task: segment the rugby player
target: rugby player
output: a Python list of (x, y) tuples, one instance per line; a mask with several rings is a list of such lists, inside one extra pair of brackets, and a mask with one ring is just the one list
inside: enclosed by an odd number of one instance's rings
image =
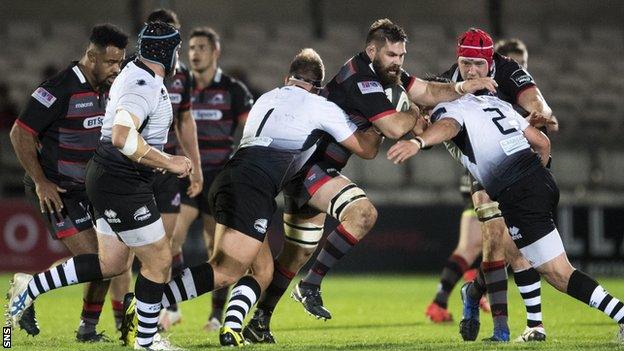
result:
[[(253, 103), (253, 98), (245, 85), (225, 73), (218, 65), (221, 50), (220, 36), (210, 27), (197, 27), (192, 30), (189, 39), (189, 60), (193, 75), (192, 104), (191, 114), (197, 125), (197, 135), (201, 156), (201, 166), (204, 176), (203, 191), (195, 197), (182, 193), (180, 214), (176, 223), (172, 245), (174, 258), (182, 256), (182, 246), (191, 225), (201, 212), (204, 238), (209, 258), (213, 252), (215, 221), (208, 205), (208, 193), (210, 186), (233, 152), (234, 135), (238, 128), (243, 126)], [(218, 330), (221, 325), (222, 315), (228, 292), (228, 287), (212, 291), (212, 310), (204, 327), (206, 331)], [(177, 319), (179, 315), (170, 313), (169, 319)], [(161, 325), (165, 328), (165, 320), (161, 319)], [(187, 186), (183, 180), (183, 186)]]
[[(62, 242), (73, 255), (94, 254), (98, 252), (98, 243), (95, 231), (91, 204), (85, 191), (85, 167), (95, 150), (100, 133), (109, 88), (120, 71), (128, 40), (127, 35), (114, 25), (106, 24), (93, 27), (87, 48), (81, 59), (73, 62), (65, 69), (44, 82), (33, 92), (30, 99), (14, 125), (10, 135), (17, 156), (26, 172), (24, 180), (27, 196), (39, 207), (53, 238)], [(98, 280), (85, 285), (81, 321), (75, 338), (82, 342), (107, 341), (106, 336), (95, 331), (110, 282)], [(19, 325), (29, 334), (36, 335), (39, 331), (32, 307), (26, 313)]]
[(62, 264), (34, 276), (18, 273), (14, 276), (9, 293), (9, 315), (14, 326), (22, 316), (24, 309), (31, 305), (36, 297), (50, 290), (74, 284), (99, 280), (119, 275), (129, 268), (133, 254), (143, 263), (135, 286), (138, 326), (134, 346), (138, 349), (173, 349), (165, 340), (154, 340), (165, 282), (169, 280), (171, 257), (170, 246), (153, 196), (152, 183), (155, 170), (171, 172), (181, 177), (188, 175), (191, 170), (191, 161), (183, 156), (171, 156), (160, 151), (165, 143), (173, 115), (168, 93), (162, 80), (174, 72), (181, 40), (177, 29), (162, 22), (150, 22), (145, 25), (138, 36), (138, 58), (125, 67), (112, 85), (101, 130), (101, 137), (94, 155), (86, 169), (86, 191), (93, 204), (99, 245), (99, 253), (77, 255)]
[[(464, 274), (464, 278), (469, 281), (475, 279), (475, 274), (469, 274), (468, 268), (475, 265), (482, 249), (481, 228), (471, 199), (472, 181), (468, 172), (460, 177), (460, 191), (464, 200), (465, 208), (460, 220), (460, 238), (457, 246), (447, 261), (441, 275), (441, 278), (435, 298), (425, 311), (426, 316), (435, 323), (452, 321), (452, 316), (447, 309), (448, 298), (460, 277)], [(494, 45), (493, 63), (489, 75), (493, 75), (499, 84), (499, 91), (503, 91), (502, 98), (507, 102), (518, 105), (517, 95), (524, 92), (520, 89), (531, 88), (532, 80), (528, 81), (524, 84), (517, 84), (511, 76), (521, 67), (526, 72), (528, 59), (528, 52), (525, 45), (517, 39), (501, 40)], [(527, 311), (527, 327), (524, 333), (531, 340), (542, 340), (545, 335), (541, 318), (540, 284), (537, 274), (525, 263), (518, 262), (514, 268), (515, 272), (514, 277), (523, 297)], [(553, 132), (557, 131), (558, 127), (555, 117), (551, 116), (552, 122), (546, 125), (548, 131)], [(480, 300), (480, 305), (485, 312), (489, 311), (489, 306), (483, 296)], [(537, 93), (529, 92), (529, 102), (523, 102), (526, 107), (530, 104), (530, 100), (539, 98)], [(457, 71), (457, 66), (444, 74), (451, 79)], [(460, 70), (455, 80), (465, 76), (469, 77), (469, 72)], [(491, 40), (486, 33), (476, 32), (489, 44)], [(500, 59), (505, 56), (512, 58), (519, 65)], [(482, 275), (477, 282), (483, 282)], [(514, 84), (505, 84), (511, 80)], [(495, 73), (498, 66), (500, 72)]]
[[(169, 130), (167, 141), (163, 149), (165, 153), (173, 155), (178, 154), (187, 156), (191, 161), (193, 169), (188, 179), (184, 179), (184, 187), (174, 174), (167, 172), (159, 172), (154, 175), (153, 189), (157, 206), (161, 216), (167, 237), (174, 245), (173, 234), (180, 207), (181, 193), (193, 198), (202, 191), (203, 179), (197, 140), (196, 124), (190, 113), (192, 88), (192, 77), (189, 70), (183, 63), (178, 61), (174, 75), (164, 79), (171, 103), (174, 117), (172, 126)], [(175, 304), (162, 310), (159, 319), (159, 328), (166, 330), (181, 321), (181, 314)], [(147, 22), (161, 21), (180, 29), (180, 23), (175, 12), (168, 9), (155, 9), (147, 18)], [(116, 297), (122, 297), (128, 292), (131, 279), (131, 271), (114, 279), (111, 288), (117, 292)], [(180, 274), (184, 266), (181, 251), (173, 251), (171, 274), (174, 277)], [(123, 312), (122, 299), (113, 303), (116, 309), (115, 318), (120, 325)], [(118, 288), (115, 280), (124, 277), (125, 285)]]
[[(525, 115), (530, 124), (539, 127), (552, 123), (552, 112), (530, 74), (516, 62), (493, 51), (493, 40), (487, 33), (479, 29), (472, 28), (459, 36), (457, 47), (457, 61), (443, 76), (454, 81), (462, 81), (491, 75), (499, 84), (496, 93), (499, 98), (512, 104)], [(482, 223), (483, 261), (481, 267), (490, 265), (491, 262), (508, 262), (514, 271), (514, 279), (523, 298), (527, 312), (527, 326), (521, 336), (522, 339), (541, 341), (545, 340), (546, 335), (541, 316), (541, 285), (539, 275), (522, 256), (515, 256), (512, 243), (505, 234), (506, 228), (496, 203), (489, 198), (487, 194), (476, 181), (471, 185), (472, 199), (478, 220)], [(490, 298), (491, 310), (494, 321), (494, 338), (507, 341), (510, 335), (507, 320), (507, 280), (493, 280), (488, 284), (488, 274), (481, 269), (471, 288), (481, 292), (481, 296), (485, 293), (487, 285), (495, 286), (495, 290), (488, 293), (488, 297), (497, 297), (494, 303)], [(467, 325), (464, 335), (471, 334)], [(466, 289), (467, 285), (461, 288)]]
[[(515, 111), (512, 105), (492, 96), (475, 96), (471, 94), (455, 101), (436, 105), (431, 115), (432, 125), (421, 135), (409, 141), (400, 141), (389, 149), (387, 157), (395, 163), (401, 163), (425, 148), (450, 140), (460, 152), (458, 156), (462, 164), (485, 189), (490, 198), (497, 202), (515, 247), (514, 257), (522, 256), (555, 288), (603, 312), (619, 324), (619, 339), (624, 336), (624, 304), (605, 290), (596, 280), (573, 267), (569, 262), (553, 217), (556, 212), (559, 199), (558, 187), (547, 165), (550, 159), (550, 142), (547, 136), (533, 127)], [(500, 286), (506, 278), (505, 261), (485, 262), (482, 267), (486, 274), (486, 280), (493, 277)], [(478, 326), (478, 304), (473, 301), (469, 315), (474, 318), (461, 321), (465, 325)], [(486, 340), (503, 341), (496, 335)], [(548, 117), (535, 115), (546, 122)]]
[[(323, 305), (320, 288), (321, 282), (326, 273), (369, 232), (376, 220), (377, 212), (363, 190), (339, 172), (345, 165), (351, 154), (335, 142), (330, 142), (306, 168), (299, 178), (289, 184), (284, 190), (285, 206), (284, 222), (285, 242), (282, 252), (275, 262), (274, 277), (268, 289), (261, 299), (253, 318), (244, 330), (245, 337), (254, 342), (275, 342), (269, 327), (271, 316), (279, 300), (298, 271), (308, 260), (314, 252), (323, 233), (323, 227), (327, 213), (341, 223), (330, 235), (305, 278), (295, 286), (292, 296), (303, 305), (307, 312), (318, 318), (331, 319), (331, 314)], [(332, 101), (345, 110), (356, 123), (363, 128), (373, 126), (386, 136), (396, 139), (413, 130), (419, 133), (424, 121), (415, 108), (405, 112), (397, 111), (384, 93), (384, 87), (402, 85), (411, 100), (424, 103), (447, 101), (455, 99), (467, 91), (474, 92), (482, 89), (495, 90), (495, 82), (487, 77), (460, 83), (446, 84), (423, 81), (407, 74), (402, 68), (406, 50), (407, 37), (403, 29), (387, 19), (379, 19), (372, 24), (367, 35), (364, 50), (350, 59), (327, 85), (324, 94)]]
[[(370, 129), (360, 132), (342, 109), (322, 96), (317, 95), (324, 76), (324, 67), (318, 54), (313, 49), (304, 49), (292, 60), (284, 87), (277, 88), (261, 96), (249, 113), (239, 148), (213, 182), (209, 194), (209, 205), (217, 223), (216, 228), (215, 251), (209, 261), (201, 265), (185, 269), (183, 273), (168, 284), (161, 303), (165, 307), (238, 282), (231, 295), (236, 298), (238, 317), (227, 315), (226, 322), (233, 323), (238, 318), (238, 327), (225, 325), (220, 332), (221, 345), (238, 346), (244, 343), (240, 330), (242, 319), (271, 280), (273, 272), (272, 258), (266, 235), (276, 208), (275, 199), (284, 186), (300, 172), (303, 166), (315, 152), (324, 135), (328, 134), (348, 150), (364, 158), (374, 158), (382, 138)], [(250, 267), (254, 275), (246, 275)]]

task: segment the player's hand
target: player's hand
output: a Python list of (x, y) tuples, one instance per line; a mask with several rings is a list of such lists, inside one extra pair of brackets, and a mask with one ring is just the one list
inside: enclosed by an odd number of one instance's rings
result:
[(416, 124), (413, 130), (413, 132), (417, 135), (419, 135), (423, 133), (431, 124), (430, 120), (428, 115), (423, 115), (421, 114), (417, 119)]
[(61, 212), (64, 206), (59, 194), (60, 193), (64, 193), (67, 191), (48, 180), (46, 179), (35, 183), (37, 196), (38, 196), (40, 208), (42, 213), (56, 214), (59, 220), (63, 218)]
[(536, 111), (532, 111), (526, 118), (527, 122), (532, 126), (538, 128), (540, 128), (544, 127), (549, 128), (549, 126), (557, 126), (557, 121), (552, 118), (548, 117), (541, 113)]
[(167, 171), (171, 172), (175, 174), (180, 178), (184, 178), (184, 177), (188, 176), (192, 169), (192, 167), (190, 159), (184, 156), (172, 155), (174, 156), (170, 156), (169, 164), (167, 170)]
[(387, 154), (387, 158), (395, 164), (399, 164), (404, 162), (411, 157), (418, 153), (420, 149), (420, 145), (414, 139), (408, 140), (410, 141), (401, 140), (396, 143), (388, 150)]
[(486, 89), (491, 92), (496, 92), (498, 85), (494, 79), (490, 77), (485, 77), (481, 78), (477, 78), (464, 81), (462, 85), (462, 90), (466, 93), (474, 93), (481, 90)]
[(186, 191), (187, 195), (191, 198), (193, 198), (198, 195), (202, 191), (203, 187), (203, 174), (201, 170), (202, 169), (193, 169), (189, 176), (190, 184)]

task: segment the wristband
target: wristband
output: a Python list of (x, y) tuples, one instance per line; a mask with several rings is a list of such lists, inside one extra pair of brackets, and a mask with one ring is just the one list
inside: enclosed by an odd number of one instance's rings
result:
[(420, 149), (424, 149), (426, 146), (426, 144), (424, 140), (420, 136), (416, 136), (413, 140), (415, 140), (419, 145)]

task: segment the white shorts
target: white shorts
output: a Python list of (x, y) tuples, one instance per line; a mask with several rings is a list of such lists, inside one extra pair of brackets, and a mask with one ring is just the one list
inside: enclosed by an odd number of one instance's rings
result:
[(528, 260), (532, 267), (536, 268), (560, 255), (565, 252), (565, 250), (561, 238), (556, 228), (550, 233), (536, 241), (524, 247), (519, 249), (523, 256)]
[(101, 234), (119, 237), (128, 247), (139, 247), (151, 244), (159, 240), (165, 236), (165, 229), (161, 218), (152, 223), (140, 228), (115, 233), (105, 219), (101, 218), (96, 220), (96, 231)]

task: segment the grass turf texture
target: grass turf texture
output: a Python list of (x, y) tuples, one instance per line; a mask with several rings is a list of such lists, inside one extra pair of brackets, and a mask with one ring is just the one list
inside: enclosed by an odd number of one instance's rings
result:
[[(624, 350), (615, 340), (617, 325), (602, 313), (554, 290), (543, 281), (542, 286), (543, 313), (548, 340), (544, 343), (514, 344), (488, 344), (481, 341), (463, 342), (458, 332), (458, 324), (461, 317), (459, 286), (454, 290), (450, 300), (450, 310), (456, 321), (437, 326), (425, 319), (424, 310), (432, 299), (438, 282), (435, 276), (400, 275), (334, 276), (325, 279), (323, 294), (325, 303), (334, 318), (326, 322), (317, 320), (305, 313), (301, 305), (285, 295), (273, 316), (272, 328), (279, 345), (249, 345), (245, 349), (262, 350), (501, 350), (507, 349), (572, 350)], [(12, 336), (13, 348), (20, 350), (126, 350), (117, 343), (97, 344), (81, 344), (74, 341), (82, 304), (82, 286), (75, 286), (46, 293), (35, 302), (41, 333), (35, 338), (27, 337), (23, 331), (15, 329)], [(202, 330), (210, 308), (210, 297), (206, 295), (191, 301), (182, 303), (183, 322), (173, 328), (168, 338), (175, 344), (189, 350), (215, 349), (220, 347), (217, 332), (207, 333)], [(512, 279), (509, 280), (510, 312), (510, 325), (513, 339), (524, 329), (525, 317), (524, 307)], [(115, 339), (119, 336), (114, 330), (110, 300), (106, 301), (98, 329)], [(624, 298), (624, 279), (599, 279), (604, 287), (617, 297)], [(478, 340), (492, 335), (491, 316), (482, 314), (482, 325)], [(5, 290), (11, 275), (0, 275), (0, 284)]]

